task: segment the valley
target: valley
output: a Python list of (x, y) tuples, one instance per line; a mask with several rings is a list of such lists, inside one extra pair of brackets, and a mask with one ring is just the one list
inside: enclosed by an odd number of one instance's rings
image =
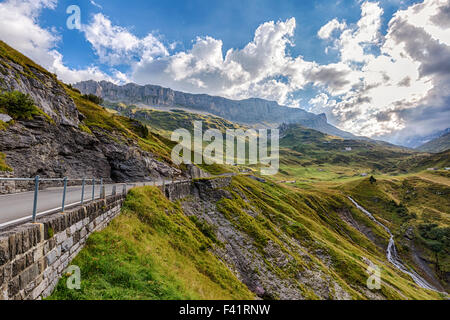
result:
[[(17, 112), (10, 96), (4, 95), (7, 102), (0, 106), (0, 113), (10, 116), (10, 121), (0, 121), (0, 167), (5, 175), (81, 178), (85, 176), (95, 176), (109, 182), (122, 182), (188, 179), (192, 182), (183, 195), (172, 199), (165, 186), (136, 187), (129, 191), (120, 214), (104, 230), (94, 233), (72, 263), (80, 267), (82, 274), (81, 290), (71, 290), (66, 285), (67, 275), (61, 278), (56, 289), (49, 298), (57, 300), (114, 299), (159, 300), (200, 299), (332, 300), (448, 300), (450, 273), (450, 200), (449, 150), (432, 154), (348, 134), (328, 124), (325, 117), (283, 107), (262, 100), (236, 101), (206, 96), (189, 95), (158, 87), (138, 87), (134, 85), (118, 88), (109, 83), (90, 82), (73, 86), (62, 83), (53, 75), (4, 43), (0, 41), (0, 86), (3, 91), (33, 100), (31, 113)], [(275, 176), (259, 176), (258, 165), (176, 165), (169, 156), (175, 143), (170, 140), (171, 132), (179, 128), (193, 130), (193, 121), (203, 121), (204, 129), (213, 128), (222, 131), (272, 125), (280, 129), (280, 170)], [(370, 290), (367, 285), (371, 265), (381, 270), (381, 289)], [(152, 109), (151, 104), (167, 106), (169, 110)], [(388, 257), (385, 252), (393, 252), (395, 240), (396, 258)], [(100, 105), (88, 93), (105, 99)], [(417, 284), (417, 278), (424, 280), (430, 286)], [(190, 107), (207, 113), (187, 112)], [(177, 104), (189, 108), (177, 109)]]

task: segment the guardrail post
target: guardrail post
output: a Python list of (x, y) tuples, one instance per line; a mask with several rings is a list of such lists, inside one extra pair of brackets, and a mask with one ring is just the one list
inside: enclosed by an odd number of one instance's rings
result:
[(106, 193), (105, 186), (101, 186), (100, 193), (100, 199), (105, 199), (106, 197)]
[(123, 186), (123, 194), (124, 196), (127, 192), (126, 188), (127, 190), (127, 187), (125, 183)]
[(95, 199), (95, 178), (91, 181), (93, 181), (92, 190), (92, 201), (96, 200)]
[(81, 200), (81, 205), (82, 207), (84, 203), (84, 199), (85, 183), (85, 179), (84, 177), (82, 181), (82, 185)]
[(64, 188), (63, 192), (62, 205), (62, 211), (64, 214), (65, 208), (65, 201), (66, 197), (67, 185), (67, 177), (66, 177), (63, 179), (64, 183)]
[(34, 196), (33, 211), (32, 220), (34, 224), (36, 221), (37, 207), (38, 199), (39, 185), (39, 181), (40, 177), (38, 176), (36, 176), (35, 179), (35, 191)]
[(115, 184), (112, 188), (112, 194), (114, 197), (117, 193), (116, 186)]

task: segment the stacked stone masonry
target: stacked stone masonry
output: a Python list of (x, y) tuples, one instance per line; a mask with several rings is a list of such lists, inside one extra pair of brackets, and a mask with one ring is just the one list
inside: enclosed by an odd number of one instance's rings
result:
[[(15, 182), (11, 181), (0, 181), (0, 194), (7, 194), (14, 193), (16, 189)], [(13, 177), (13, 173), (9, 172), (0, 171), (0, 177), (3, 178), (9, 178)]]
[(88, 237), (94, 232), (104, 229), (120, 212), (125, 195), (116, 195), (106, 199), (93, 202), (83, 207), (79, 207), (72, 210), (47, 216), (41, 219), (35, 224), (30, 223), (21, 225), (5, 231), (0, 231), (0, 300), (32, 300), (41, 299), (49, 296), (57, 285), (58, 281), (72, 261), (84, 246)]

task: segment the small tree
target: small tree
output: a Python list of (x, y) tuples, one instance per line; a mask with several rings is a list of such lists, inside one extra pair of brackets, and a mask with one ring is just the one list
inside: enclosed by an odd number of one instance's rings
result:
[(27, 94), (17, 91), (11, 92), (5, 92), (0, 94), (0, 111), (5, 112), (13, 118), (17, 120), (18, 119), (22, 119), (29, 120), (33, 118), (33, 116), (39, 113), (39, 111), (35, 105), (33, 99)]
[(377, 182), (377, 180), (373, 177), (375, 176), (371, 176), (369, 180), (371, 184), (373, 184)]
[(104, 102), (102, 98), (93, 94), (82, 95), (83, 98), (92, 102), (99, 105), (103, 103)]

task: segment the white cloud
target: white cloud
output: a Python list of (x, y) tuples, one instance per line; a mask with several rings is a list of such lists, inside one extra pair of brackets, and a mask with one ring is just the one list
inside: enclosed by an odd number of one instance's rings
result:
[[(312, 83), (321, 93), (309, 102), (311, 109), (317, 112), (327, 111), (328, 115), (342, 128), (356, 133), (371, 136), (385, 135), (403, 128), (408, 125), (403, 110), (414, 108), (431, 100), (439, 102), (449, 90), (442, 83), (450, 83), (446, 76), (438, 75), (450, 60), (446, 50), (449, 41), (448, 2), (440, 0), (427, 0), (422, 4), (415, 5), (394, 14), (385, 37), (380, 32), (383, 11), (378, 3), (367, 1), (361, 3), (361, 18), (354, 25), (334, 18), (318, 31), (319, 37), (330, 42), (339, 55), (340, 61), (328, 64), (320, 64), (290, 55), (288, 49), (294, 45), (291, 40), (296, 28), (295, 17), (284, 21), (262, 23), (255, 32), (254, 39), (241, 49), (232, 49), (224, 53), (222, 41), (211, 37), (198, 37), (190, 50), (169, 54), (157, 40), (151, 41), (149, 55), (139, 54), (143, 46), (139, 44), (142, 40), (135, 37), (127, 30), (109, 25), (106, 30), (117, 29), (102, 38), (108, 43), (103, 44), (99, 41), (95, 41), (100, 47), (93, 46), (100, 57), (111, 62), (123, 59), (126, 52), (137, 53), (129, 76), (133, 81), (142, 84), (152, 83), (183, 91), (225, 96), (236, 99), (258, 97), (276, 101), (284, 105), (299, 106), (299, 100), (293, 94)], [(411, 34), (403, 34), (412, 26), (419, 29), (410, 30)], [(119, 45), (113, 44), (123, 37)], [(105, 48), (112, 51), (101, 51)]]
[(56, 73), (63, 81), (72, 83), (80, 80), (97, 79), (105, 79), (114, 80), (96, 67), (90, 67), (80, 70), (71, 69), (64, 65), (62, 56), (58, 51), (54, 49), (61, 39), (58, 34), (51, 30), (45, 29), (40, 26), (38, 19), (40, 14), (43, 9), (55, 9), (57, 4), (57, 0), (8, 0), (0, 3), (0, 39), (4, 41), (46, 68), (50, 71)]
[(315, 64), (304, 61), (301, 57), (295, 58), (288, 55), (287, 51), (288, 47), (293, 45), (291, 41), (297, 23), (294, 18), (285, 21), (267, 22), (261, 25), (256, 31), (253, 41), (249, 43), (241, 50), (231, 49), (223, 55), (223, 42), (210, 37), (198, 37), (194, 43), (191, 50), (155, 59), (141, 59), (133, 68), (132, 78), (137, 82), (143, 84), (152, 83), (170, 87), (179, 90), (215, 94), (235, 98), (259, 97), (277, 101), (286, 104), (298, 104), (298, 101), (291, 99), (291, 93), (303, 87), (306, 82), (304, 75)]
[(58, 75), (64, 82), (69, 83), (74, 83), (87, 80), (94, 80), (98, 81), (105, 80), (110, 81), (114, 83), (124, 83), (129, 82), (129, 79), (120, 72), (118, 71), (113, 71), (115, 76), (110, 76), (101, 71), (98, 67), (94, 66), (88, 67), (85, 69), (72, 69), (66, 66), (63, 62), (63, 57), (60, 53), (53, 49), (49, 54), (53, 59), (52, 64), (47, 67), (50, 70)]
[[(40, 11), (45, 8), (54, 9), (57, 0), (8, 0), (0, 4), (0, 38), (11, 44), (68, 82), (90, 79), (104, 79), (123, 82), (133, 81), (142, 84), (156, 84), (187, 92), (212, 94), (238, 99), (257, 97), (276, 101), (289, 106), (299, 106), (299, 97), (294, 94), (311, 84), (317, 91), (317, 96), (309, 101), (310, 109), (316, 112), (326, 112), (333, 121), (343, 129), (359, 134), (371, 136), (384, 136), (403, 129), (410, 123), (420, 123), (415, 117), (426, 115), (428, 108), (437, 108), (439, 116), (449, 113), (444, 104), (450, 100), (450, 5), (448, 0), (425, 0), (395, 13), (391, 20), (386, 35), (381, 34), (383, 11), (378, 2), (365, 1), (361, 3), (361, 18), (355, 23), (333, 19), (318, 30), (318, 37), (328, 42), (338, 55), (338, 61), (327, 64), (321, 64), (291, 55), (289, 49), (296, 44), (291, 41), (297, 26), (295, 18), (279, 21), (272, 21), (261, 24), (255, 32), (254, 38), (241, 49), (231, 49), (224, 53), (222, 41), (208, 36), (196, 37), (191, 49), (174, 53), (176, 41), (165, 46), (161, 39), (151, 33), (144, 37), (139, 37), (127, 28), (113, 24), (110, 19), (101, 14), (95, 14), (88, 25), (84, 25), (82, 30), (101, 62), (114, 66), (119, 65), (129, 66), (129, 71), (125, 74), (112, 69), (110, 77), (97, 67), (92, 67), (81, 70), (72, 70), (64, 65), (62, 55), (54, 48), (60, 40), (58, 35), (39, 26), (38, 19)], [(410, 112), (420, 107), (421, 112)]]
[(345, 22), (339, 22), (336, 18), (330, 21), (319, 30), (318, 35), (321, 39), (329, 39), (335, 30), (343, 30), (347, 27)]
[(83, 26), (83, 31), (87, 39), (91, 44), (95, 52), (99, 57), (101, 62), (113, 65), (117, 65), (130, 63), (137, 58), (152, 59), (157, 56), (166, 56), (168, 52), (164, 45), (153, 35), (149, 34), (144, 38), (140, 39), (134, 35), (125, 28), (113, 25), (111, 21), (101, 13), (94, 15), (93, 20), (90, 24)]
[[(389, 24), (389, 30), (384, 38), (380, 36), (380, 31), (382, 10), (377, 3), (363, 2), (362, 7), (362, 16), (357, 24), (343, 29), (341, 35), (334, 40), (341, 57), (341, 63), (351, 68), (336, 78), (337, 83), (347, 83), (346, 89), (338, 91), (328, 85), (327, 92), (332, 95), (343, 94), (336, 105), (329, 105), (322, 103), (321, 108), (327, 108), (342, 128), (360, 134), (371, 136), (381, 136), (403, 129), (411, 119), (404, 116), (405, 110), (417, 108), (419, 106), (440, 104), (448, 94), (450, 67), (449, 26), (445, 27), (435, 16), (444, 11), (442, 18), (445, 22), (445, 14), (449, 9), (449, 1), (427, 0), (420, 4), (414, 5), (395, 14)], [(375, 53), (374, 47), (382, 53)], [(313, 102), (320, 101), (320, 95)], [(326, 79), (320, 79), (326, 85)]]
[(100, 9), (103, 9), (103, 7), (99, 4), (94, 1), (95, 0), (90, 0), (90, 3), (94, 6)]
[(45, 8), (54, 9), (56, 5), (56, 0), (39, 0), (35, 1), (31, 0), (27, 1), (11, 0), (0, 3), (0, 39), (10, 44), (14, 44), (14, 47), (34, 60), (49, 64), (52, 58), (47, 53), (55, 46), (59, 39), (58, 36), (47, 30), (40, 27), (37, 20), (41, 10)]

